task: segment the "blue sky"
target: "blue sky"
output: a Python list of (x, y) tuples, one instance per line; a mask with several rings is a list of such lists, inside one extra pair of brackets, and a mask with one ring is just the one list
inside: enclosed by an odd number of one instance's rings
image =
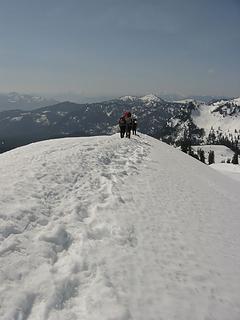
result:
[(119, 96), (125, 94), (139, 94), (167, 92), (175, 92), (185, 94), (240, 96), (240, 0), (91, 0), (0, 0), (0, 92), (16, 91), (21, 92), (54, 94), (73, 93), (85, 96)]

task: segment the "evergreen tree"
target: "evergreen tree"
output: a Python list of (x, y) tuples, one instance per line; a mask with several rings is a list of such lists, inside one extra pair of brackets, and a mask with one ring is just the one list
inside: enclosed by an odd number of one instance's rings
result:
[(187, 153), (189, 149), (189, 146), (186, 140), (182, 140), (181, 143), (180, 148), (181, 146), (181, 151), (184, 151), (182, 152)]
[(181, 149), (182, 151), (186, 153), (190, 152), (191, 150), (191, 141), (189, 131), (189, 127), (188, 127), (184, 129), (183, 139), (181, 141), (181, 145), (180, 143)]
[(199, 156), (201, 162), (205, 163), (205, 155), (204, 150), (200, 149), (199, 150), (198, 152)]
[(239, 164), (238, 158), (238, 154), (239, 153), (235, 152), (232, 159), (232, 164)]
[(198, 153), (197, 155), (191, 147), (191, 150), (189, 151), (189, 155), (193, 157), (198, 160), (199, 160)]
[(210, 150), (208, 157), (208, 161), (209, 165), (213, 163), (215, 163), (215, 158), (214, 151), (212, 150)]

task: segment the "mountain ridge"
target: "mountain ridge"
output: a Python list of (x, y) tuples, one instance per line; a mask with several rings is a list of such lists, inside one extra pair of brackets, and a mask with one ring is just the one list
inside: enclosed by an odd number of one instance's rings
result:
[(110, 100), (97, 103), (86, 104), (78, 104), (70, 101), (62, 102), (50, 106), (46, 106), (30, 111), (15, 110), (0, 112), (0, 136), (2, 143), (0, 147), (1, 152), (8, 150), (16, 146), (35, 141), (57, 137), (72, 136), (80, 136), (112, 134), (118, 130), (118, 118), (126, 111), (131, 111), (134, 116), (138, 118), (138, 129), (142, 132), (172, 144), (179, 144), (186, 134), (191, 135), (192, 142), (195, 144), (204, 143), (212, 143), (214, 136), (218, 135), (218, 140), (221, 138), (238, 139), (240, 127), (239, 123), (240, 119), (239, 104), (240, 99), (221, 100), (208, 105), (204, 104), (200, 104), (196, 101), (186, 100), (175, 102), (168, 102), (155, 95), (150, 94), (142, 97), (126, 96)]

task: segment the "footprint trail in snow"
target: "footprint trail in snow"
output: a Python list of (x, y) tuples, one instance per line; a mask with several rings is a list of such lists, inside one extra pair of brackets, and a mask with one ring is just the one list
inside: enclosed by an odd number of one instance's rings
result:
[[(117, 319), (125, 319), (129, 312), (122, 304), (118, 295), (112, 286), (104, 270), (104, 259), (97, 254), (102, 241), (115, 244), (120, 246), (131, 240), (132, 226), (120, 230), (117, 224), (116, 207), (122, 206), (125, 201), (118, 192), (118, 185), (122, 185), (128, 176), (137, 174), (141, 164), (147, 152), (136, 140), (119, 142), (118, 137), (113, 138), (96, 138), (59, 140), (56, 147), (53, 142), (39, 143), (25, 148), (24, 152), (20, 149), (15, 151), (15, 158), (19, 154), (24, 157), (22, 166), (15, 168), (11, 153), (2, 161), (13, 162), (9, 178), (5, 178), (9, 182), (1, 199), (1, 222), (0, 233), (2, 244), (0, 253), (3, 263), (1, 267), (1, 280), (6, 283), (6, 287), (2, 289), (2, 306), (1, 315), (6, 319), (54, 319), (60, 317), (73, 320), (76, 315), (85, 319), (87, 313), (92, 314), (89, 318), (94, 319), (95, 315), (107, 318), (106, 310)], [(96, 290), (94, 298), (92, 294), (92, 287)], [(102, 294), (107, 298), (102, 301)], [(5, 177), (3, 172), (3, 182)]]
[(107, 137), (73, 138), (41, 142), (11, 151), (0, 156), (0, 243), (0, 318), (6, 320), (62, 320), (160, 320), (214, 319), (223, 320), (240, 318), (240, 263), (239, 218), (240, 206), (237, 196), (237, 183), (178, 151), (145, 135), (131, 139), (119, 139), (118, 134)]

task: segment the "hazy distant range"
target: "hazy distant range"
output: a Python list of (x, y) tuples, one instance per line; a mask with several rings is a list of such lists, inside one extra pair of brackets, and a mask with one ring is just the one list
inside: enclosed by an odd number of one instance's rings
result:
[[(43, 97), (38, 95), (22, 94), (15, 92), (9, 93), (0, 93), (0, 111), (16, 110), (17, 109), (24, 110), (28, 111), (56, 104), (60, 102), (67, 101), (71, 101), (77, 103), (91, 103), (105, 101), (115, 97), (103, 97), (105, 96), (97, 97), (86, 97), (76, 94), (71, 94), (59, 95), (55, 98), (51, 98)], [(218, 100), (223, 98), (225, 99), (229, 99), (229, 97), (209, 96), (185, 96), (178, 94), (158, 94), (158, 96), (165, 100), (170, 102), (185, 99), (193, 99), (200, 102), (208, 102), (212, 100)]]

